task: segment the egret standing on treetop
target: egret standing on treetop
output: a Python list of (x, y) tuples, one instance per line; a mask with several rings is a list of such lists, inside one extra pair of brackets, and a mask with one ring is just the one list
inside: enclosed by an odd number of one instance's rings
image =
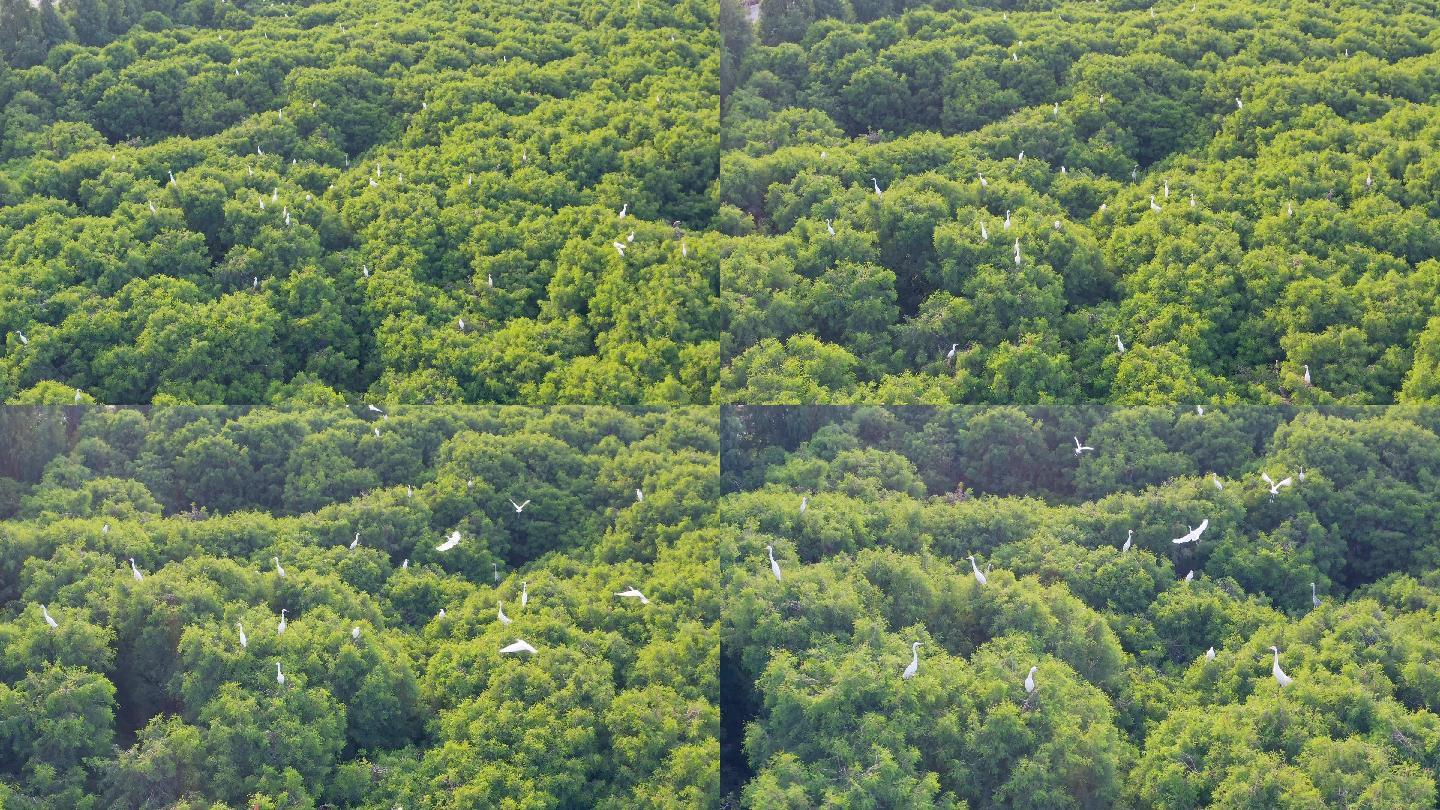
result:
[(143, 579), (142, 575), (137, 566), (133, 558), (129, 558), (130, 566), (132, 570), (132, 575), (136, 581), (142, 581)]
[(277, 669), (277, 673), (276, 680), (279, 685), (284, 686), (286, 679), (281, 669), (281, 664), (277, 661), (276, 665)]
[(988, 581), (985, 575), (978, 568), (973, 553), (967, 557), (972, 565), (972, 570), (975, 578), (980, 585), (986, 585)]
[(772, 573), (777, 581), (782, 581), (781, 569), (774, 557), (773, 552), (773, 547), (770, 545), (766, 545), (767, 551), (769, 556), (770, 568)]
[(511, 624), (512, 620), (507, 616), (503, 610), (503, 603), (498, 600), (497, 601), (498, 614), (497, 612), (498, 619), (502, 624), (507, 625)]
[(283, 634), (285, 631), (288, 625), (286, 618), (287, 609), (282, 608), (281, 612), (281, 617), (277, 627), (277, 634)]
[(1277, 683), (1283, 688), (1291, 684), (1293, 679), (1282, 670), (1279, 663), (1279, 655), (1277, 646), (1271, 646), (1270, 648), (1274, 654), (1274, 659), (1272, 667), (1272, 674)]
[(908, 680), (914, 677), (918, 671), (918, 647), (922, 644), (919, 642), (912, 643), (912, 662), (906, 668), (902, 674), (902, 679)]
[(1117, 347), (1119, 353), (1123, 354), (1127, 350), (1120, 335), (1117, 333), (1112, 336), (1114, 336)]
[(1032, 666), (1029, 671), (1025, 680), (1025, 687), (1027, 694), (1031, 694), (1035, 691), (1036, 685), (1033, 676), (1038, 670), (1038, 666)]
[(48, 609), (43, 603), (41, 606), (42, 610), (42, 614), (45, 621), (50, 628), (54, 629), (58, 629), (58, 624), (48, 611)]
[(281, 565), (277, 556), (272, 556), (272, 560), (275, 566), (277, 574), (280, 578), (285, 578), (285, 571)]
[(1122, 554), (1127, 552), (1131, 548), (1133, 537), (1133, 529), (1129, 529), (1127, 532), (1127, 537), (1122, 547)]
[(239, 630), (239, 641), (243, 649), (248, 648), (248, 639), (241, 623), (238, 619), (236, 623)]
[(1310, 586), (1312, 591), (1312, 606), (1315, 608), (1319, 608), (1323, 604), (1316, 593), (1316, 587), (1314, 582), (1310, 582)]
[(883, 196), (882, 190), (878, 185), (876, 178), (872, 177), (872, 183), (876, 197), (879, 198)]

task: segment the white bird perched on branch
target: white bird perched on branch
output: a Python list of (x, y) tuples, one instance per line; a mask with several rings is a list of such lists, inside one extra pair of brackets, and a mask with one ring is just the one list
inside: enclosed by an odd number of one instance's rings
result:
[(248, 638), (244, 631), (242, 623), (237, 620), (236, 624), (239, 631), (239, 641), (242, 649), (248, 648)]
[(643, 491), (639, 488), (635, 489), (636, 502), (643, 502), (644, 498)]
[(1122, 554), (1128, 552), (1132, 545), (1133, 537), (1133, 529), (1129, 529), (1127, 532), (1127, 537), (1122, 547)]
[(836, 233), (835, 229), (833, 225), (833, 220), (827, 219), (826, 222), (827, 231), (830, 236), (834, 236)]
[(612, 245), (616, 250), (619, 256), (623, 258), (625, 254), (626, 245), (618, 241), (612, 241)]
[(771, 572), (777, 581), (782, 581), (781, 569), (773, 554), (773, 546), (767, 545), (766, 547), (768, 552)]
[(1178, 538), (1173, 539), (1171, 543), (1178, 544), (1183, 544), (1193, 542), (1199, 542), (1202, 535), (1208, 528), (1209, 523), (1208, 518), (1202, 520), (1198, 527), (1189, 528), (1186, 534)]
[(1187, 574), (1183, 580), (1188, 583), (1193, 581), (1194, 576), (1194, 572), (1192, 568)]
[(628, 210), (628, 201), (622, 205), (622, 207), (618, 214), (618, 219), (623, 219), (627, 216)]
[(277, 671), (276, 680), (278, 685), (282, 686), (286, 683), (286, 678), (281, 669), (281, 664), (277, 660), (276, 665)]
[(1002, 229), (1008, 231), (1011, 225), (1011, 212), (1008, 208), (1003, 223)]
[(921, 644), (919, 641), (912, 643), (912, 662), (907, 666), (902, 675), (902, 680), (908, 680), (914, 677), (918, 671), (918, 648)]
[(1118, 351), (1118, 352), (1123, 354), (1127, 350), (1121, 338), (1121, 336), (1117, 333), (1113, 335), (1115, 339)]
[(1205, 655), (1205, 661), (1213, 661), (1216, 655), (1215, 650), (1212, 645), (1207, 651)]
[(1017, 237), (1014, 243), (1014, 263), (1018, 269), (1021, 265), (1021, 256), (1020, 243), (1018, 237)]
[(1028, 673), (1024, 684), (1027, 694), (1033, 694), (1036, 688), (1036, 684), (1033, 676), (1038, 670), (1038, 666), (1032, 666)]
[(357, 548), (360, 541), (360, 537), (359, 532), (356, 532), (352, 541), (348, 548), (351, 550), (353, 550)]
[(359, 626), (353, 626), (350, 634), (353, 640), (359, 640), (361, 635), (361, 631)]
[(1279, 661), (1279, 654), (1277, 646), (1271, 646), (1270, 648), (1274, 654), (1274, 659), (1272, 667), (1272, 674), (1277, 683), (1283, 688), (1289, 686), (1294, 680), (1282, 670)]
[(41, 604), (43, 619), (51, 629), (58, 629), (58, 624), (48, 611), (47, 605)]
[(277, 634), (283, 634), (287, 628), (288, 624), (286, 617), (287, 609), (282, 608), (280, 621), (277, 626)]
[(883, 196), (883, 193), (881, 189), (878, 185), (876, 178), (872, 177), (872, 184), (876, 197), (879, 198)]
[(623, 598), (638, 598), (642, 605), (649, 604), (649, 600), (637, 589), (632, 586), (624, 591), (614, 593), (615, 596)]
[(1150, 195), (1150, 209), (1155, 212), (1161, 211), (1162, 209), (1160, 205), (1156, 203), (1154, 195)]
[(133, 577), (136, 581), (142, 581), (143, 577), (135, 562), (134, 558), (129, 558), (130, 565)]
[(503, 609), (503, 603), (499, 600), (497, 600), (497, 616), (499, 621), (504, 625), (508, 625), (512, 623), (512, 621), (505, 613)]
[(987, 576), (978, 569), (974, 555), (972, 554), (968, 556), (968, 558), (972, 565), (972, 572), (977, 582), (981, 585), (986, 585), (988, 582)]
[(461, 535), (459, 531), (455, 529), (448, 537), (445, 541), (435, 547), (437, 551), (444, 552), (452, 549), (460, 543), (461, 539)]
[(285, 578), (285, 570), (281, 565), (278, 556), (273, 556), (272, 560), (275, 566), (277, 575), (281, 578)]
[(1312, 606), (1316, 608), (1320, 607), (1322, 603), (1316, 592), (1316, 587), (1314, 582), (1310, 582), (1310, 586), (1312, 591)]
[(522, 592), (520, 598), (520, 603), (523, 609), (528, 605), (528, 582), (522, 581)]
[(988, 229), (982, 219), (978, 222), (980, 230), (980, 233), (982, 237), (982, 241), (988, 241), (989, 236)]

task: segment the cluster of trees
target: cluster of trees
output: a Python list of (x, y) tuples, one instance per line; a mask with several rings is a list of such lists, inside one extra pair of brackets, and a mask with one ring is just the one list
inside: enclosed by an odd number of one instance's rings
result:
[(721, 391), (732, 402), (1025, 403), (1095, 401), (1134, 404), (1217, 401), (1367, 404), (1433, 400), (1440, 392), (1440, 10), (1435, 3), (1265, 3), (1237, 0), (1201, 3), (1047, 2), (981, 4), (812, 0), (767, 4), (753, 27), (735, 0), (723, 0), (721, 201), (723, 333)]
[(34, 8), (4, 0), (0, 17), (0, 402), (69, 404), (77, 387), (98, 403), (325, 404), (341, 394), (365, 392), (392, 402), (703, 403), (711, 400), (719, 369), (718, 252), (712, 227), (718, 200), (718, 34), (709, 4), (562, 0), (519, 6), (510, 2), (326, 3), (76, 0)]
[[(73, 808), (711, 807), (717, 802), (719, 769), (717, 532), (718, 434), (714, 413), (692, 408), (643, 413), (606, 408), (395, 407), (385, 419), (369, 409), (230, 409), (182, 406), (142, 410), (38, 407), (0, 409), (0, 433), (7, 441), (0, 483), (0, 804), (8, 809)], [(533, 656), (499, 654), (518, 637), (537, 648)], [(613, 595), (632, 586), (647, 594), (648, 605)], [(454, 530), (463, 540), (443, 553), (435, 547)], [(498, 601), (512, 623), (498, 621)]]
[[(722, 471), (722, 784), (736, 805), (759, 808), (935, 806), (982, 808), (1390, 808), (1434, 806), (1440, 771), (1440, 422), (1440, 411), (1415, 408), (1174, 410), (1158, 408), (760, 408), (726, 409)], [(1272, 675), (1273, 644), (1292, 683), (1283, 688)], [(1198, 545), (1171, 542), (1208, 519)], [(918, 641), (918, 675), (901, 678)], [(1291, 482), (1272, 493), (1260, 473)], [(778, 582), (768, 566), (769, 545), (783, 573)], [(1096, 449), (1076, 454), (1074, 437)], [(1036, 690), (1023, 686), (1033, 666)]]

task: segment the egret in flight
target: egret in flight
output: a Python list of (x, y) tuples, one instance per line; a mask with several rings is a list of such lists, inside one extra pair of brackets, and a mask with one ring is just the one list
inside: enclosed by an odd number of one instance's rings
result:
[(1084, 451), (1094, 451), (1093, 447), (1082, 444), (1078, 438), (1079, 437), (1072, 436), (1075, 446), (1074, 454), (1079, 457)]
[(237, 627), (239, 630), (239, 639), (242, 649), (248, 648), (248, 638), (246, 635), (241, 622), (237, 620)]
[(48, 611), (48, 608), (43, 604), (41, 605), (43, 617), (49, 627), (53, 629), (58, 629), (58, 624)]
[(1287, 477), (1278, 482), (1272, 480), (1268, 473), (1262, 471), (1262, 478), (1269, 487), (1270, 492), (1272, 499), (1277, 495), (1280, 488), (1294, 485), (1292, 479)]
[(512, 620), (507, 616), (503, 610), (503, 603), (497, 600), (498, 615), (498, 619), (502, 624), (507, 625), (511, 624)]
[(769, 556), (770, 568), (773, 575), (777, 581), (782, 581), (781, 569), (773, 554), (773, 547), (770, 545), (766, 545), (767, 551)]
[(1033, 676), (1038, 670), (1038, 666), (1032, 666), (1029, 671), (1025, 680), (1025, 687), (1027, 694), (1031, 694), (1035, 691), (1036, 685)]
[(1123, 354), (1127, 350), (1120, 336), (1117, 333), (1113, 335), (1115, 339), (1118, 351), (1118, 352)]
[(515, 503), (512, 498), (509, 501), (517, 514), (522, 513), (524, 509), (531, 501), (527, 499), (521, 503)]
[(1279, 654), (1277, 646), (1271, 646), (1270, 648), (1274, 654), (1274, 659), (1272, 667), (1272, 674), (1277, 683), (1282, 687), (1286, 687), (1292, 683), (1293, 679), (1284, 672), (1281, 667), (1279, 661)]
[(1122, 554), (1128, 552), (1132, 545), (1133, 537), (1133, 529), (1129, 529), (1127, 532), (1127, 537), (1122, 547)]
[(455, 529), (443, 543), (435, 547), (437, 551), (443, 552), (455, 548), (460, 542), (461, 536), (459, 531)]
[(277, 684), (282, 686), (285, 684), (286, 680), (285, 676), (282, 671), (280, 663), (277, 660), (276, 664), (277, 670), (277, 674), (276, 678)]
[(978, 568), (974, 555), (967, 556), (972, 565), (972, 571), (977, 582), (981, 585), (985, 585), (989, 582), (984, 573), (981, 572)]
[(615, 596), (623, 598), (638, 598), (642, 605), (649, 604), (649, 600), (637, 589), (632, 586), (624, 591), (615, 593)]
[(1198, 527), (1189, 528), (1189, 532), (1181, 537), (1173, 539), (1171, 543), (1178, 544), (1182, 544), (1199, 541), (1202, 534), (1207, 530), (1209, 522), (1207, 517), (1201, 523)]
[(278, 556), (273, 556), (272, 560), (275, 566), (277, 574), (280, 578), (285, 578), (285, 572), (278, 559)]
[(1310, 586), (1312, 591), (1312, 606), (1316, 608), (1320, 607), (1322, 603), (1316, 592), (1316, 587), (1314, 582), (1310, 582)]
[(912, 662), (906, 668), (902, 674), (902, 679), (908, 680), (914, 677), (918, 671), (918, 648), (921, 644), (919, 641), (912, 643)]
[(517, 641), (505, 647), (501, 648), (500, 653), (503, 654), (526, 652), (533, 654), (537, 652), (535, 648), (523, 640), (517, 640)]

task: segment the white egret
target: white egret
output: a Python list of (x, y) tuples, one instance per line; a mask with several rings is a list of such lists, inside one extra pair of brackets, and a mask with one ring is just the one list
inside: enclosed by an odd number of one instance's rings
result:
[(1203, 416), (1205, 412), (1204, 406), (1200, 405), (1196, 405), (1196, 410), (1197, 416)]
[(177, 185), (176, 180), (174, 174), (173, 176), (173, 171), (167, 171), (169, 178), (169, 185)]
[(1215, 657), (1215, 650), (1213, 646), (1207, 649), (1207, 651), (1204, 658), (1208, 661), (1213, 661)]
[(1194, 572), (1192, 568), (1187, 574), (1184, 579), (1186, 583), (1193, 581), (1194, 576)]
[(1311, 582), (1310, 585), (1312, 592), (1312, 607), (1319, 608), (1323, 602), (1317, 596), (1315, 582)]
[(497, 583), (500, 581), (500, 576), (498, 572), (498, 564), (492, 561), (492, 580)]
[(1150, 195), (1150, 209), (1155, 212), (1158, 212), (1162, 210), (1161, 206), (1156, 203), (1154, 195)]
[(236, 624), (239, 631), (239, 641), (242, 649), (248, 648), (248, 638), (240, 621), (237, 620)]
[(625, 244), (618, 241), (612, 241), (612, 245), (616, 250), (619, 256), (623, 258), (625, 254)]
[(981, 187), (983, 188), (988, 187), (988, 181), (984, 177), (982, 173), (977, 173)]
[(1224, 487), (1223, 482), (1218, 477), (1218, 475), (1212, 472), (1212, 481), (1217, 491), (1223, 491)]
[(1196, 207), (1196, 198), (1193, 192), (1189, 195), (1189, 205), (1192, 209)]
[(443, 543), (435, 547), (437, 551), (443, 552), (454, 548), (461, 542), (461, 535), (459, 531), (455, 529)]
[(1303, 381), (1306, 386), (1311, 386), (1311, 375), (1310, 370), (1308, 364), (1303, 365)]
[(524, 508), (532, 501), (528, 498), (524, 502), (516, 504), (512, 499), (508, 500), (517, 514), (522, 513)]
[(968, 556), (968, 558), (972, 565), (972, 571), (977, 582), (981, 585), (986, 585), (988, 582), (987, 576), (978, 569), (974, 555), (972, 554)]
[(503, 654), (526, 652), (533, 654), (537, 652), (535, 648), (523, 640), (519, 640), (507, 646), (500, 649), (500, 653)]
[(503, 610), (503, 603), (498, 600), (497, 599), (498, 619), (502, 624), (507, 625), (511, 624), (512, 620), (507, 616)]
[(278, 556), (272, 556), (272, 560), (275, 566), (277, 575), (281, 578), (285, 578), (285, 572), (279, 561)]
[(683, 238), (681, 241), (681, 247), (682, 257), (688, 257), (688, 247), (686, 242)]
[(353, 626), (351, 632), (351, 636), (353, 640), (359, 640), (361, 633), (359, 626)]
[(1239, 96), (1234, 98), (1238, 110), (1243, 109), (1243, 103)]
[(1011, 225), (1011, 211), (1007, 209), (1002, 229), (1007, 231)]
[(958, 343), (953, 343), (945, 358), (947, 362), (953, 362), (957, 353)]
[(1127, 537), (1122, 547), (1122, 554), (1128, 552), (1132, 545), (1133, 539), (1133, 529), (1129, 529), (1127, 532)]
[[(158, 213), (156, 208), (152, 201), (147, 201), (147, 204), (152, 215), (154, 215)], [(263, 202), (262, 205), (263, 208)]]
[(1018, 269), (1021, 265), (1021, 256), (1020, 243), (1018, 237), (1017, 237), (1014, 244), (1014, 263)]
[(912, 662), (906, 668), (902, 674), (902, 679), (908, 680), (914, 677), (918, 671), (918, 648), (921, 644), (919, 641), (912, 643)]
[(773, 554), (773, 546), (767, 545), (767, 552), (769, 556), (770, 568), (773, 575), (777, 581), (782, 581), (781, 569)]
[(374, 436), (377, 438), (381, 437), (380, 430), (378, 426), (372, 428)]
[(49, 627), (53, 629), (58, 629), (58, 624), (48, 611), (48, 608), (43, 604), (41, 605), (43, 618)]
[(1262, 471), (1261, 477), (1269, 486), (1270, 493), (1273, 497), (1277, 495), (1280, 488), (1294, 485), (1292, 479), (1287, 477), (1278, 482), (1272, 480), (1268, 473)]
[(133, 578), (137, 581), (142, 581), (143, 577), (133, 558), (130, 558), (129, 560), (132, 571)]
[(1168, 178), (1163, 180), (1163, 198), (1168, 199), (1170, 195), (1170, 187), (1168, 182)]
[(349, 549), (353, 550), (357, 548), (360, 541), (360, 537), (359, 532), (356, 532), (353, 539), (351, 544), (349, 544)]
[(1035, 691), (1036, 685), (1033, 675), (1038, 671), (1038, 666), (1031, 666), (1024, 683), (1027, 694), (1031, 694)]
[(1208, 517), (1200, 523), (1198, 527), (1189, 528), (1186, 534), (1178, 538), (1173, 539), (1172, 543), (1177, 544), (1181, 544), (1199, 541), (1201, 536), (1206, 530), (1209, 524)]
[(15, 333), (22, 346), (24, 345), (28, 345), (29, 340), (21, 331), (17, 330)]
[(281, 669), (281, 665), (277, 660), (276, 664), (277, 672), (276, 680), (279, 685), (283, 686), (286, 682), (286, 678)]
[(1053, 105), (1053, 114), (1058, 117), (1060, 111), (1059, 108), (1059, 104), (1057, 100)]
[(1078, 437), (1072, 436), (1075, 446), (1074, 454), (1079, 457), (1084, 451), (1092, 451), (1095, 449), (1090, 446), (1082, 444)]
[(627, 216), (628, 210), (628, 201), (622, 205), (622, 207), (618, 214), (618, 219), (623, 219)]
[(402, 570), (408, 570), (409, 561), (406, 557), (402, 562)]
[(1272, 667), (1272, 674), (1277, 683), (1282, 687), (1286, 687), (1292, 683), (1293, 679), (1284, 672), (1281, 667), (1279, 661), (1279, 654), (1277, 646), (1271, 646), (1270, 648), (1274, 654), (1274, 659)]
[(881, 189), (878, 185), (876, 178), (872, 177), (872, 184), (876, 197), (879, 198), (883, 196), (883, 193)]
[(110, 530), (110, 525), (108, 522), (102, 525), (102, 534), (108, 534)]
[(493, 274), (487, 273), (487, 288), (493, 289), (494, 287)]
[(283, 634), (287, 628), (288, 624), (286, 617), (287, 609), (282, 608), (280, 620), (277, 626), (277, 634)]
[(623, 598), (638, 598), (642, 605), (649, 604), (649, 600), (637, 589), (632, 586), (626, 590), (621, 592), (617, 592), (613, 595)]
[(979, 223), (980, 232), (982, 237), (982, 241), (988, 241), (989, 236), (988, 229), (985, 224), (982, 219)]
[(635, 489), (636, 502), (643, 502), (644, 498), (643, 492), (640, 488)]
[(523, 609), (528, 605), (528, 583), (522, 580), (522, 593), (520, 597), (520, 603)]
[(465, 332), (465, 323), (463, 317), (458, 317), (457, 320), (458, 327), (461, 332)]
[(635, 237), (635, 233), (636, 232), (632, 231), (627, 234), (626, 241), (628, 243), (633, 243)]
[(1126, 348), (1120, 335), (1117, 333), (1113, 335), (1115, 339), (1118, 351), (1118, 352), (1123, 354), (1126, 350)]
[(443, 607), (438, 610), (437, 619), (446, 619), (446, 612)]
[(833, 226), (833, 220), (827, 219), (826, 224), (829, 235), (834, 236), (836, 233), (835, 229)]
[(413, 486), (407, 484), (407, 498), (412, 498), (414, 493)]

